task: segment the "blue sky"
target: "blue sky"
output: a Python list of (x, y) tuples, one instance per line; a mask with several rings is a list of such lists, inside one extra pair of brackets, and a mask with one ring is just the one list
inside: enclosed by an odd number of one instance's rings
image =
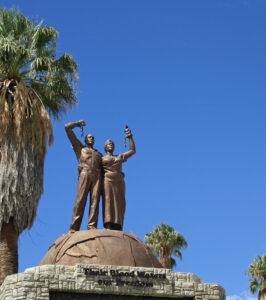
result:
[(248, 288), (248, 279), (244, 272), (257, 254), (265, 253), (266, 165), (266, 88), (266, 2), (262, 0), (149, 0), (53, 1), (49, 0), (15, 1), (0, 1), (4, 7), (17, 6), (25, 14), (55, 27), (59, 32), (58, 53), (70, 52), (78, 62), (80, 77), (77, 88), (79, 105), (58, 122), (54, 122), (55, 134), (55, 145), (49, 149), (45, 165), (45, 188), (34, 227), (20, 238), (20, 271), (38, 264), (49, 246), (55, 239), (68, 230), (77, 182), (77, 163), (64, 131), (64, 123), (74, 120), (84, 119), (88, 122), (86, 130), (95, 134), (97, 148), (102, 152), (105, 139), (111, 138), (115, 140), (117, 153), (125, 150), (123, 143), (123, 130), (126, 123), (131, 127), (136, 139), (137, 155), (131, 158), (125, 165), (127, 189), (127, 206), (125, 230), (132, 232), (141, 238), (157, 224), (165, 221), (186, 237), (189, 247), (183, 253), (183, 261), (177, 263), (176, 271), (194, 272), (206, 282), (216, 282), (225, 287), (228, 295), (242, 295)]

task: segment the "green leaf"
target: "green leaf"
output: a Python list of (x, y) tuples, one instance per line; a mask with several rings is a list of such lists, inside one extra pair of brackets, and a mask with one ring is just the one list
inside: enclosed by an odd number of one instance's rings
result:
[(172, 261), (171, 255), (174, 255), (182, 260), (182, 255), (181, 250), (187, 247), (187, 243), (184, 237), (178, 232), (176, 232), (174, 228), (168, 225), (163, 223), (155, 227), (153, 231), (145, 235), (145, 240), (149, 247), (150, 246), (159, 257), (161, 262), (165, 260), (162, 258), (167, 258)]
[(69, 108), (71, 108), (77, 102), (75, 86), (78, 78), (77, 65), (75, 61), (69, 54), (65, 53), (58, 58), (56, 56), (56, 48), (58, 33), (53, 27), (46, 26), (43, 22), (37, 23), (22, 15), (19, 11), (14, 9), (8, 10), (1, 8), (0, 11), (0, 81), (15, 79), (18, 80), (23, 80), (29, 89), (33, 89), (49, 112), (56, 118), (57, 118)]

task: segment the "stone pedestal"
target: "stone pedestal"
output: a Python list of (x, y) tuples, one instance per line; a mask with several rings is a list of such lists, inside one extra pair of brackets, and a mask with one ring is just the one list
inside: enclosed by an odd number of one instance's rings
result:
[(163, 300), (166, 298), (176, 298), (184, 300), (225, 300), (225, 293), (223, 288), (216, 284), (208, 284), (204, 283), (195, 275), (191, 273), (186, 273), (172, 272), (166, 269), (158, 268), (129, 267), (123, 266), (93, 265), (77, 265), (73, 266), (61, 265), (44, 265), (37, 267), (31, 268), (22, 273), (12, 275), (7, 277), (0, 289), (0, 300), (19, 300), (23, 299), (32, 300), (96, 300), (143, 300), (142, 298), (147, 300), (159, 298)]

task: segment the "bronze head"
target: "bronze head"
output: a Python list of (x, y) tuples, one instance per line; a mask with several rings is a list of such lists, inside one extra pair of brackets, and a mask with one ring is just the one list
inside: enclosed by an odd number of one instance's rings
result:
[(105, 152), (108, 152), (112, 154), (114, 150), (115, 146), (114, 142), (113, 141), (109, 139), (109, 140), (106, 141), (104, 147)]
[(87, 134), (85, 137), (85, 144), (88, 146), (93, 146), (95, 141), (95, 139), (93, 135), (91, 134)]

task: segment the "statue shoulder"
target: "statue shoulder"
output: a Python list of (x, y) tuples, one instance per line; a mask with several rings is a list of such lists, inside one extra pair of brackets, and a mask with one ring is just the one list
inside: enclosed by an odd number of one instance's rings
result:
[(98, 156), (103, 157), (102, 153), (100, 152), (96, 149), (93, 150), (97, 153), (95, 154), (100, 155)]

